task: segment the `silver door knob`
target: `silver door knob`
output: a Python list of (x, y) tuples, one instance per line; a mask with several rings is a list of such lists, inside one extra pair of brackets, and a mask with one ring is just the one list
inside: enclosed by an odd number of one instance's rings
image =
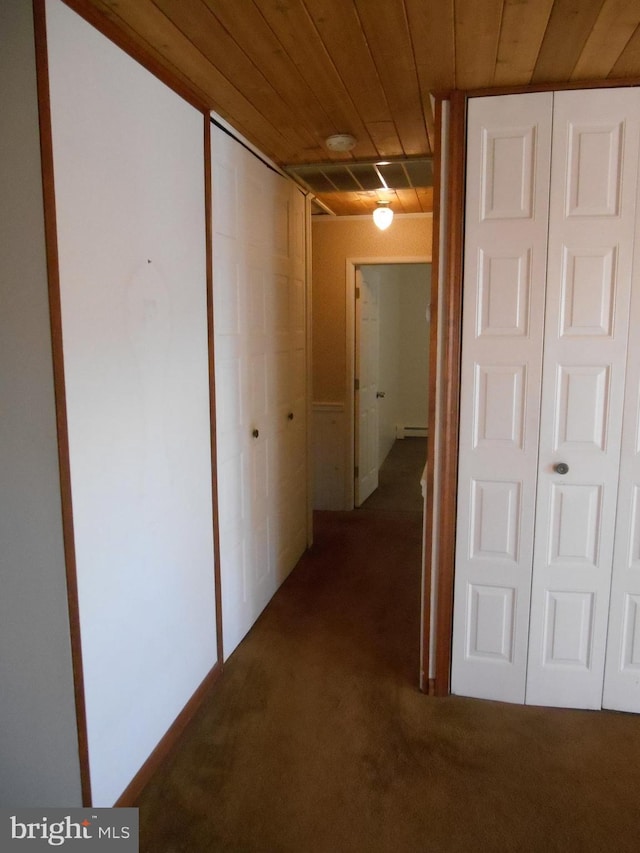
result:
[(561, 462), (554, 465), (554, 470), (557, 474), (564, 475), (569, 472), (569, 465), (563, 462)]

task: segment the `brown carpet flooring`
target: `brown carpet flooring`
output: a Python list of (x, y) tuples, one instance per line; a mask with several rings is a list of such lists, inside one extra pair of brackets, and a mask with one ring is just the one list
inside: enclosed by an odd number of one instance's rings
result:
[(430, 699), (417, 691), (419, 614), (420, 512), (364, 509), (348, 513), (317, 513), (315, 542), (229, 661), (224, 674), (170, 758), (140, 800), (141, 851), (151, 853), (230, 851), (241, 853), (415, 853), (425, 851), (640, 851), (640, 717), (622, 714), (524, 707), (459, 698)]

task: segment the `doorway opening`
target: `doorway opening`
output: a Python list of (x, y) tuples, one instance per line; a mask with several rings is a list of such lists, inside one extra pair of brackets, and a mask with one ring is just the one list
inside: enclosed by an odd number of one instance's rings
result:
[(429, 309), (431, 280), (431, 263), (412, 259), (406, 262), (353, 263), (353, 335), (351, 343), (353, 374), (352, 434), (350, 444), (353, 451), (353, 506), (368, 509), (403, 510), (422, 510), (420, 483), (426, 459), (428, 408)]

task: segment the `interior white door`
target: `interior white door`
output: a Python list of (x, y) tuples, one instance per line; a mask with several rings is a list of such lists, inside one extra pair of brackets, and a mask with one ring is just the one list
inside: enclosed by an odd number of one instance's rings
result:
[(269, 349), (269, 428), (274, 437), (270, 450), (269, 463), (269, 538), (276, 579), (283, 580), (291, 570), (306, 547), (306, 352), (305, 253), (304, 239), (305, 229), (304, 197), (286, 181), (271, 173), (273, 187), (271, 221), (277, 224), (273, 232), (275, 250), (271, 260), (271, 273), (267, 289), (272, 337)]
[(452, 692), (470, 696), (524, 702), (538, 448), (552, 106), (552, 93), (474, 99), (469, 103), (462, 372), (461, 387), (460, 446), (452, 672)]
[(638, 92), (630, 88), (617, 90), (562, 92), (555, 94), (552, 163), (540, 451), (526, 701), (535, 704), (599, 708), (601, 704), (616, 514), (635, 221), (640, 103)]
[(216, 371), (217, 438), (220, 535), (220, 559), (224, 653), (226, 659), (236, 647), (306, 548), (307, 477), (306, 472), (306, 333), (305, 282), (305, 200), (293, 184), (272, 171), (221, 130), (212, 129), (212, 193), (214, 308)]
[[(640, 476), (639, 373), (636, 346), (628, 347), (638, 176), (640, 92), (631, 88), (476, 100), (470, 104), (466, 230), (460, 468), (452, 682), (454, 692), (533, 704), (601, 708), (608, 621), (609, 645), (604, 703), (628, 710), (640, 710), (640, 528), (636, 522)], [(550, 163), (544, 143), (550, 129), (535, 111), (548, 115), (550, 96), (554, 102), (546, 275), (538, 276), (543, 240), (519, 251), (523, 234), (529, 242), (536, 229), (529, 211), (547, 207), (537, 179), (546, 180)], [(492, 310), (517, 316), (516, 305), (524, 318), (524, 333), (518, 333), (515, 323), (486, 323)], [(508, 299), (524, 269), (530, 270), (526, 299)], [(507, 276), (505, 258), (527, 258)], [(545, 326), (539, 314), (546, 286)], [(542, 351), (542, 385), (536, 351)], [(628, 370), (629, 386), (625, 408), (625, 377)], [(613, 592), (609, 606), (615, 545)], [(533, 413), (540, 407), (539, 427)], [(625, 426), (621, 460), (623, 410)], [(632, 309), (640, 315), (639, 298)], [(616, 529), (619, 485), (620, 509)]]
[(248, 629), (251, 619), (250, 604), (246, 591), (253, 541), (250, 535), (252, 509), (249, 485), (253, 463), (251, 458), (253, 437), (247, 401), (249, 394), (249, 371), (247, 367), (248, 330), (265, 320), (255, 303), (257, 296), (252, 300), (259, 317), (247, 323), (249, 295), (247, 281), (244, 227), (241, 216), (243, 171), (243, 160), (239, 147), (221, 131), (212, 128), (212, 209), (214, 269), (213, 273), (217, 456), (217, 472), (219, 503), (221, 593), (222, 603), (223, 645), (225, 658), (234, 650)]
[[(618, 496), (617, 523), (614, 552), (603, 698), (603, 708), (640, 713), (640, 341), (631, 333), (628, 348), (625, 402), (623, 421), (622, 446)], [(636, 286), (632, 290), (630, 329), (640, 328), (640, 288)]]
[(376, 396), (378, 389), (379, 355), (379, 326), (378, 283), (371, 275), (365, 276), (361, 269), (356, 269), (356, 310), (355, 314), (356, 332), (355, 370), (356, 382), (355, 398), (356, 416), (355, 457), (357, 461), (357, 469), (355, 479), (355, 505), (359, 506), (378, 488), (378, 442), (379, 438), (378, 423), (378, 400)]

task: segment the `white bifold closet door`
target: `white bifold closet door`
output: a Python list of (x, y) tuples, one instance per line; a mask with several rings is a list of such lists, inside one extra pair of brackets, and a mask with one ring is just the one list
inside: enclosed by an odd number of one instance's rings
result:
[[(455, 693), (535, 704), (601, 708), (616, 524), (636, 211), (640, 95), (632, 89), (522, 95), (472, 100), (469, 111), (460, 469), (452, 688)], [(627, 419), (636, 419), (628, 406)]]
[(225, 659), (233, 652), (307, 547), (306, 406), (305, 199), (293, 183), (273, 171), (222, 130), (213, 127), (211, 132), (213, 281), (217, 449), (223, 642)]

